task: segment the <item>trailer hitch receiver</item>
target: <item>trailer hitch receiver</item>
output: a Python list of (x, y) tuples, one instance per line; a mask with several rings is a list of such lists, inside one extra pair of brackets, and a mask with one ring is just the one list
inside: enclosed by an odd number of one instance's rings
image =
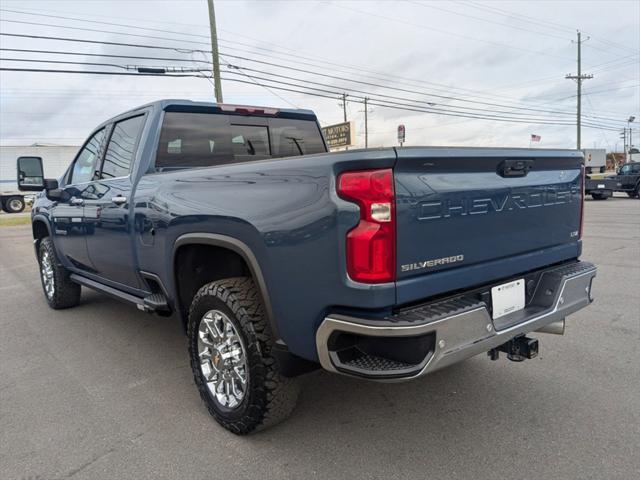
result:
[(524, 336), (519, 336), (487, 352), (491, 360), (498, 360), (500, 352), (506, 353), (509, 360), (517, 362), (521, 362), (527, 359), (535, 358), (538, 354), (538, 340)]

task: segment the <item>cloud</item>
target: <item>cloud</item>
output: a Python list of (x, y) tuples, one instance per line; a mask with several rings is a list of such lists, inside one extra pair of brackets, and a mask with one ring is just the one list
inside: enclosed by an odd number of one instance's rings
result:
[[(554, 9), (539, 9), (539, 2), (503, 2), (487, 5), (543, 20), (548, 26), (526, 24), (514, 16), (504, 16), (456, 3), (433, 4), (468, 16), (458, 15), (405, 2), (296, 2), (219, 2), (215, 3), (222, 53), (388, 86), (363, 85), (228, 57), (232, 63), (329, 85), (324, 87), (306, 82), (306, 86), (361, 95), (350, 90), (362, 90), (372, 97), (387, 95), (433, 101), (437, 108), (458, 107), (492, 110), (501, 109), (488, 103), (574, 112), (575, 108), (575, 86), (563, 76), (575, 70), (574, 25), (583, 29), (592, 37), (583, 51), (585, 71), (594, 66), (594, 79), (585, 82), (586, 99), (583, 105), (585, 115), (604, 116), (607, 126), (634, 113), (640, 119), (640, 89), (628, 88), (602, 93), (594, 92), (640, 83), (640, 72), (631, 55), (640, 48), (637, 32), (638, 4), (633, 2), (610, 2), (554, 3)], [(213, 99), (212, 86), (204, 79), (144, 78), (0, 72), (0, 143), (69, 140), (79, 143), (98, 124), (113, 115), (158, 98)], [(125, 9), (122, 2), (23, 2), (4, 0), (4, 8), (138, 25), (136, 29), (30, 16), (29, 21), (182, 39), (178, 41), (32, 26), (27, 33), (179, 47), (174, 51), (10, 38), (3, 38), (3, 47), (74, 51), (101, 54), (203, 59), (200, 53), (188, 53), (189, 49), (208, 49), (208, 22), (206, 2), (127, 2)], [(503, 123), (373, 107), (368, 120), (374, 145), (395, 145), (397, 124), (406, 123), (408, 143), (508, 146), (527, 146), (530, 133), (543, 135), (541, 146), (573, 148), (575, 140), (575, 126)], [(290, 107), (294, 105), (315, 110), (322, 124), (337, 123), (343, 119), (338, 99), (325, 99), (286, 91), (268, 90), (256, 85), (223, 81), (225, 102)], [(614, 148), (618, 133), (584, 127), (583, 143)], [(204, 65), (195, 63), (74, 56), (75, 61), (154, 65)], [(349, 102), (349, 114), (363, 134), (363, 105)], [(36, 68), (102, 69), (107, 67), (38, 64)], [(2, 23), (3, 32), (26, 33), (26, 28)], [(64, 59), (50, 54), (22, 54), (27, 58)], [(516, 28), (507, 28), (467, 16), (502, 22)], [(2, 17), (26, 20), (25, 16), (6, 13)], [(3, 66), (25, 66), (17, 63), (3, 62)], [(203, 36), (193, 38), (172, 32)], [(519, 28), (536, 29), (537, 35)], [(227, 78), (250, 79), (226, 74)], [(364, 136), (357, 137), (364, 146)]]

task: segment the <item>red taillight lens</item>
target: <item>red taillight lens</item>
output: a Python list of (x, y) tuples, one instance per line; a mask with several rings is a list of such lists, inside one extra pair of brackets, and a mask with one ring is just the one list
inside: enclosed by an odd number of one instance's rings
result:
[(337, 192), (342, 198), (357, 203), (360, 208), (360, 223), (347, 234), (347, 270), (350, 277), (355, 281), (367, 283), (383, 283), (395, 280), (396, 261), (395, 256), (395, 237), (396, 233), (394, 188), (393, 183), (393, 169), (382, 169), (350, 172), (342, 173), (338, 178)]
[(585, 167), (583, 164), (581, 167), (581, 191), (580, 220), (579, 233), (578, 238), (581, 239), (583, 235), (584, 219), (585, 194), (585, 190), (586, 176)]

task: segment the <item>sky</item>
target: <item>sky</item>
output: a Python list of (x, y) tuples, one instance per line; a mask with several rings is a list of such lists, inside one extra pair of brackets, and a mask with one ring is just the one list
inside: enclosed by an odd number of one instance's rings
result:
[[(620, 134), (630, 116), (637, 117), (636, 129), (640, 126), (640, 1), (323, 1), (215, 0), (224, 103), (312, 109), (323, 126), (343, 121), (340, 93), (347, 93), (347, 118), (355, 123), (357, 146), (365, 146), (363, 97), (368, 97), (369, 147), (397, 145), (397, 125), (406, 125), (406, 145), (441, 145), (576, 148), (576, 82), (564, 76), (577, 73), (577, 28), (582, 32), (582, 72), (594, 76), (584, 81), (582, 147), (622, 151)], [(48, 1), (0, 0), (0, 67), (133, 72), (137, 66), (177, 67), (207, 70), (211, 68), (207, 0)], [(79, 145), (94, 127), (111, 116), (160, 98), (181, 98), (214, 102), (213, 85), (204, 72), (191, 72), (195, 77), (127, 76), (0, 71), (0, 145), (28, 145), (34, 142)], [(104, 43), (70, 42), (48, 39), (19, 37), (5, 34), (72, 38)], [(32, 62), (35, 60), (108, 64), (92, 65)], [(634, 131), (634, 144), (640, 145), (640, 129)], [(531, 134), (540, 135), (541, 142), (530, 144)], [(163, 49), (116, 45), (112, 43), (159, 47)], [(138, 56), (143, 58), (102, 57), (98, 55)], [(38, 50), (63, 53), (39, 53), (14, 50)], [(169, 60), (149, 60), (158, 56)]]

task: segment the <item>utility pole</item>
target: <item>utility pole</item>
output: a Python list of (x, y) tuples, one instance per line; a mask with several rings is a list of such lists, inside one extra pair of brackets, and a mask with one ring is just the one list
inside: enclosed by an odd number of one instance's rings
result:
[(627, 121), (628, 128), (629, 132), (629, 155), (631, 155), (631, 150), (633, 147), (632, 134), (632, 130), (631, 123), (635, 121), (635, 116), (630, 116)]
[(623, 140), (623, 144), (624, 160), (625, 164), (628, 160), (627, 153), (627, 146), (626, 137), (627, 129), (623, 127), (623, 131), (620, 138), (624, 139)]
[(348, 94), (344, 93), (342, 95), (342, 104), (343, 110), (344, 122), (347, 122), (347, 116), (346, 103), (346, 99), (347, 95)]
[[(342, 101), (341, 105), (343, 109), (343, 115), (344, 121), (346, 124), (347, 120), (347, 116), (346, 99), (348, 95), (347, 94), (343, 92), (342, 97)], [(345, 146), (345, 150), (348, 150), (349, 146)]]
[(366, 96), (364, 99), (364, 116), (365, 136), (365, 148), (368, 148), (368, 99)]
[(577, 75), (566, 75), (565, 78), (568, 79), (576, 80), (577, 84), (577, 149), (581, 149), (581, 105), (582, 85), (582, 81), (584, 80), (593, 78), (593, 75), (583, 75), (581, 69), (581, 44), (590, 38), (588, 37), (584, 40), (581, 39), (581, 32), (577, 30)]
[(213, 73), (214, 79), (215, 97), (217, 103), (222, 103), (223, 101), (220, 73), (219, 56), (217, 35), (214, 6), (213, 4), (213, 0), (208, 0), (208, 5), (211, 43), (212, 53)]

